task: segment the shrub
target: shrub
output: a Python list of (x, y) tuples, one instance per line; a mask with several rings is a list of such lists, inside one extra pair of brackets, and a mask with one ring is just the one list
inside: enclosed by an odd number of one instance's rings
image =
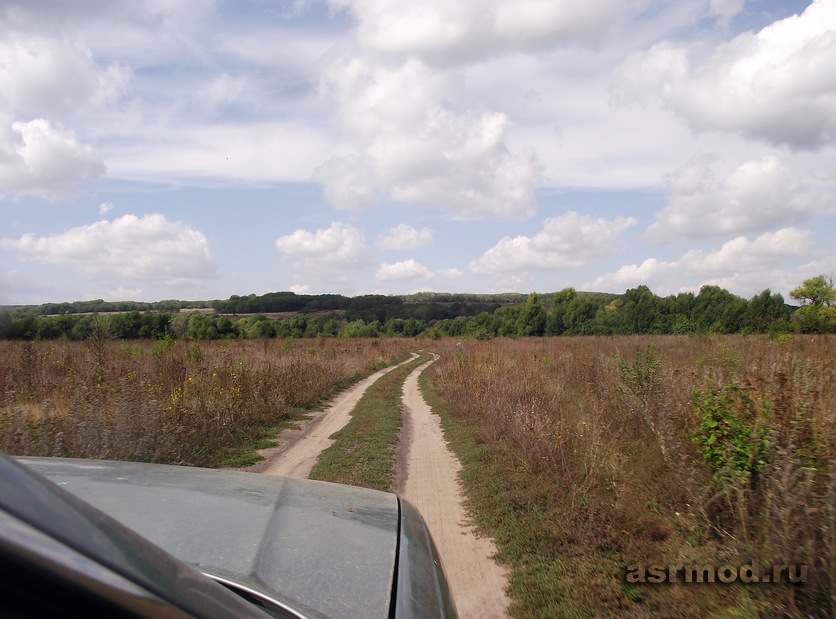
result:
[(720, 388), (711, 385), (705, 391), (695, 390), (692, 397), (697, 426), (692, 435), (692, 441), (699, 451), (705, 464), (710, 468), (714, 482), (722, 486), (740, 482), (755, 475), (764, 467), (769, 452), (771, 431), (768, 424), (771, 414), (770, 402), (764, 402), (759, 408), (749, 391), (734, 383), (730, 383)]

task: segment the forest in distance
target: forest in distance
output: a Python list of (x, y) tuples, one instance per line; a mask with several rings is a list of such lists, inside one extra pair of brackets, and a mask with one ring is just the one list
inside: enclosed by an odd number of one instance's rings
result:
[(689, 291), (661, 298), (643, 285), (620, 294), (590, 293), (568, 288), (552, 294), (458, 294), (425, 292), (402, 296), (368, 295), (349, 297), (338, 295), (298, 295), (289, 291), (206, 302), (166, 301), (147, 303), (93, 301), (0, 308), (0, 339), (47, 340), (59, 339), (82, 340), (95, 336), (110, 339), (242, 339), (324, 337), (448, 337), (484, 339), (501, 336), (546, 336), (671, 334), (836, 333), (836, 292), (832, 278), (821, 274), (806, 280), (790, 293), (802, 306), (788, 305), (782, 295), (767, 289), (747, 300), (715, 285), (704, 285), (697, 295)]

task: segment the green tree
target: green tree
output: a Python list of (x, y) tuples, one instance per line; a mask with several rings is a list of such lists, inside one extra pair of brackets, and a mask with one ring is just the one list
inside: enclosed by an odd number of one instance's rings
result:
[(836, 333), (836, 291), (834, 287), (832, 277), (820, 275), (804, 281), (802, 285), (789, 292), (793, 298), (802, 302), (802, 306), (792, 315), (792, 323), (795, 330), (802, 333)]
[(348, 323), (341, 328), (339, 333), (339, 337), (344, 338), (369, 337), (379, 337), (382, 326), (380, 322), (375, 320), (367, 324), (363, 319), (358, 319)]
[(46, 317), (40, 317), (37, 322), (37, 326), (35, 334), (35, 340), (45, 340), (56, 339), (62, 335), (62, 333), (57, 322), (54, 318)]
[(646, 334), (654, 331), (654, 323), (658, 320), (661, 307), (660, 300), (647, 286), (642, 285), (634, 289), (627, 290), (623, 298), (623, 302), (618, 311), (619, 332), (623, 334)]
[(79, 318), (73, 327), (70, 334), (70, 338), (74, 340), (80, 340), (78, 341), (86, 340), (92, 335), (94, 322), (92, 317), (88, 315), (84, 315)]
[(553, 304), (548, 316), (546, 330), (548, 335), (562, 335), (566, 329), (565, 316), (569, 305), (577, 294), (574, 288), (569, 287), (555, 293), (553, 297)]
[(212, 317), (197, 311), (189, 316), (187, 334), (189, 338), (201, 340), (208, 339), (215, 339), (217, 336), (217, 330), (214, 325), (214, 321)]
[(293, 338), (300, 338), (304, 337), (305, 330), (307, 329), (307, 319), (303, 316), (298, 316), (298, 315), (289, 319), (288, 323), (290, 330), (290, 336)]
[(769, 288), (751, 298), (743, 317), (743, 324), (744, 330), (764, 333), (768, 331), (773, 324), (780, 321), (785, 321), (789, 319), (789, 310), (780, 294), (772, 294)]
[(269, 321), (263, 314), (258, 314), (250, 317), (243, 318), (238, 321), (239, 337), (247, 339), (254, 339), (260, 337), (259, 328), (260, 323)]
[(740, 331), (742, 318), (747, 306), (747, 302), (724, 289), (713, 285), (704, 285), (694, 301), (693, 307), (692, 320), (696, 325), (698, 330), (702, 332), (721, 333), (734, 333)]
[(521, 309), (519, 306), (515, 307), (501, 307), (494, 312), (494, 316), (497, 321), (497, 333), (501, 336), (516, 336), (518, 333), (517, 327), (519, 315)]
[(408, 318), (405, 322), (403, 331), (403, 335), (407, 337), (414, 337), (419, 335), (425, 329), (425, 325), (420, 321), (414, 318)]
[(695, 295), (690, 292), (686, 292), (666, 297), (663, 301), (663, 305), (666, 307), (668, 316), (669, 332), (679, 334), (694, 333), (697, 328), (695, 322), (692, 317), (695, 300)]
[(308, 338), (317, 337), (320, 335), (324, 321), (322, 318), (313, 318), (307, 320), (307, 322), (304, 333), (304, 337)]
[(517, 322), (517, 334), (524, 336), (542, 336), (546, 329), (547, 315), (541, 303), (538, 293), (531, 293), (528, 297), (526, 303), (519, 316)]
[(565, 326), (566, 327), (564, 333), (568, 335), (592, 335), (596, 334), (596, 325), (595, 318), (600, 307), (605, 303), (597, 301), (589, 295), (576, 295), (567, 306), (564, 318)]
[(834, 289), (832, 276), (828, 277), (821, 275), (805, 280), (802, 285), (790, 291), (790, 296), (794, 299), (801, 301), (802, 305), (811, 305), (818, 308), (836, 304), (836, 289)]
[(597, 312), (594, 320), (596, 333), (603, 335), (612, 335), (620, 332), (619, 317), (619, 312), (623, 304), (622, 299), (614, 299), (611, 302), (601, 306)]
[(462, 316), (459, 316), (453, 319), (445, 321), (441, 324), (440, 329), (443, 334), (449, 337), (460, 337), (464, 335), (468, 324), (468, 319)]
[(12, 336), (12, 315), (6, 308), (0, 308), (0, 339), (10, 339)]
[(274, 321), (275, 333), (275, 337), (282, 339), (291, 338), (291, 332), (289, 320), (278, 320)]
[(335, 337), (339, 334), (340, 325), (339, 321), (336, 317), (332, 317), (325, 321), (322, 327), (322, 335), (330, 337)]
[(467, 335), (479, 339), (489, 339), (496, 335), (498, 326), (496, 321), (493, 315), (486, 312), (482, 312), (468, 319), (467, 328)]

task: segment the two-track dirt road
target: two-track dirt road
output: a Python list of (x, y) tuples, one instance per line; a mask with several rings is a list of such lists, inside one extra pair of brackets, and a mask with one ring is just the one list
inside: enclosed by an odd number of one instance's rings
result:
[(334, 442), (330, 437), (344, 427), (350, 420), (351, 412), (365, 392), (377, 379), (398, 367), (415, 359), (418, 355), (413, 353), (410, 358), (398, 364), (384, 368), (357, 383), (341, 393), (322, 411), (314, 414), (310, 419), (300, 423), (299, 429), (291, 429), (283, 431), (278, 440), (277, 446), (259, 452), (265, 459), (248, 470), (255, 472), (260, 472), (270, 475), (300, 478), (307, 478), (314, 466), (320, 454)]
[[(424, 400), (418, 388), (418, 377), (437, 357), (415, 369), (406, 379), (403, 392), (403, 426), (398, 452), (395, 491), (413, 503), (421, 512), (437, 545), (460, 617), (490, 618), (507, 616), (508, 600), (504, 592), (507, 585), (507, 572), (492, 559), (495, 549), (492, 540), (477, 536), (468, 522), (458, 475), (461, 465), (447, 447), (439, 420)], [(366, 389), (381, 376), (398, 366), (391, 366), (372, 375), (338, 396), (327, 409), (302, 425), (301, 429), (282, 432), (277, 447), (260, 452), (266, 459), (249, 470), (275, 475), (307, 477), (321, 452), (333, 442), (329, 437), (348, 423), (351, 411)]]

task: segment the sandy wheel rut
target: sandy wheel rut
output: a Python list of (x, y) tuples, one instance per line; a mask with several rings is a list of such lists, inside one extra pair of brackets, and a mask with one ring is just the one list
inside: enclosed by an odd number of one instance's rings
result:
[(434, 355), (434, 359), (415, 369), (404, 382), (404, 434), (409, 440), (402, 440), (399, 461), (405, 463), (406, 471), (401, 473), (396, 491), (416, 506), (424, 518), (437, 545), (460, 617), (486, 618), (507, 616), (508, 600), (504, 592), (508, 581), (507, 571), (499, 566), (491, 557), (497, 552), (491, 539), (476, 536), (464, 508), (461, 487), (458, 476), (461, 466), (458, 460), (447, 447), (439, 419), (425, 402), (418, 388), (418, 376), (438, 357)]

